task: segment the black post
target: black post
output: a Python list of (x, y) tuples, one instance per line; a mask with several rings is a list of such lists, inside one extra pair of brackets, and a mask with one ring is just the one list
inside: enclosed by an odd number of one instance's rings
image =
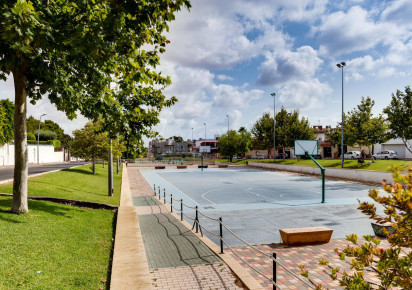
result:
[(154, 187), (153, 187), (155, 195), (156, 195), (156, 187), (154, 183)]
[(173, 200), (172, 196), (174, 195), (171, 194), (170, 196), (170, 200), (171, 212), (173, 212)]
[(199, 224), (197, 223), (199, 223), (198, 214), (198, 206), (195, 207), (196, 209), (195, 221), (196, 225), (196, 233), (198, 233), (198, 228)]
[[(165, 194), (163, 194), (164, 198), (164, 204), (166, 204), (166, 197), (165, 188), (163, 193)], [(160, 196), (160, 191), (159, 194)]]
[(274, 281), (273, 285), (273, 289), (276, 289), (276, 285), (275, 284), (277, 279), (276, 276), (276, 253), (273, 253), (273, 283)]
[(158, 187), (159, 199), (160, 197), (160, 186), (158, 186)]
[(181, 210), (180, 208), (181, 212), (181, 221), (183, 221), (183, 201), (181, 198)]
[(220, 254), (221, 254), (225, 253), (223, 251), (223, 230), (222, 223), (222, 219), (220, 216), (219, 221), (219, 225), (220, 235), (219, 233), (220, 239), (220, 250), (221, 248)]

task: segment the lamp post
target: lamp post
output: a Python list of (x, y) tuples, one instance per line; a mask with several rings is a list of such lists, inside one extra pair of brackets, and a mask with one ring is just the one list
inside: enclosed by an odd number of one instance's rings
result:
[(205, 141), (206, 139), (206, 123), (204, 123), (205, 131)]
[(274, 99), (274, 137), (273, 142), (274, 152), (274, 156), (273, 158), (275, 164), (276, 159), (275, 161), (276, 156), (275, 158), (275, 152), (276, 138), (276, 134), (275, 130), (276, 126), (276, 120), (275, 103), (275, 99), (276, 93), (271, 93), (271, 97), (272, 95)]
[(346, 63), (344, 62), (340, 62), (342, 63), (338, 63), (336, 67), (341, 68), (342, 74), (342, 123), (341, 140), (341, 168), (345, 167), (344, 166), (344, 66), (346, 66)]
[(191, 128), (192, 132), (192, 143), (193, 141), (193, 127)]
[(38, 140), (37, 145), (37, 161), (38, 161), (37, 163), (39, 164), (39, 134), (40, 130), (41, 120), (42, 117), (48, 115), (46, 114), (42, 114), (39, 119), (38, 135), (37, 142)]
[(228, 119), (228, 134), (229, 132), (229, 115), (226, 115), (226, 116)]

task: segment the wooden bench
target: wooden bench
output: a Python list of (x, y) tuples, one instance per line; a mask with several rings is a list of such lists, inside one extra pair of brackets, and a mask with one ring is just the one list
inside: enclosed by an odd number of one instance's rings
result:
[(155, 169), (165, 169), (165, 166), (155, 166)]
[(185, 169), (188, 167), (185, 165), (177, 165), (177, 167), (176, 165), (177, 169)]
[(222, 164), (223, 165), (218, 165), (218, 168), (227, 168), (228, 167), (227, 163), (226, 165)]
[(297, 228), (281, 229), (279, 230), (282, 240), (285, 245), (299, 245), (319, 243), (329, 243), (333, 230), (326, 227), (307, 227), (305, 228)]

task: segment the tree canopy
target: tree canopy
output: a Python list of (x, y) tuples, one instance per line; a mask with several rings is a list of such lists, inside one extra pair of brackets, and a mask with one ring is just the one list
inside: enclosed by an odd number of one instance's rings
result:
[(251, 130), (251, 132), (254, 137), (252, 143), (254, 149), (266, 150), (270, 150), (273, 146), (273, 140), (274, 124), (273, 117), (271, 117), (269, 113), (266, 112), (256, 121)]
[[(165, 52), (165, 46), (169, 42), (163, 34), (168, 28), (168, 23), (174, 19), (176, 13), (183, 6), (190, 7), (189, 0), (107, 1), (83, 1), (5, 0), (0, 7), (0, 80), (6, 80), (7, 75), (12, 74), (14, 79), (15, 93), (15, 164), (12, 211), (18, 213), (28, 211), (27, 202), (27, 173), (26, 108), (27, 97), (34, 103), (46, 95), (58, 110), (65, 112), (69, 119), (73, 119), (79, 113), (91, 120), (95, 121), (102, 116), (104, 129), (113, 137), (118, 133), (124, 134), (126, 138), (139, 140), (142, 136), (154, 134), (151, 127), (158, 123), (159, 110), (176, 102), (176, 98), (166, 99), (162, 89), (170, 83), (170, 79), (155, 69), (159, 62), (159, 53)], [(110, 85), (117, 83), (116, 89)]]
[(236, 130), (231, 130), (226, 133), (221, 135), (219, 139), (219, 151), (222, 156), (228, 156), (231, 163), (234, 154), (241, 152), (241, 141), (242, 137), (241, 134), (237, 133)]
[(0, 145), (3, 145), (12, 141), (14, 137), (13, 131), (14, 129), (14, 119), (13, 121), (14, 104), (8, 99), (2, 99), (4, 100), (0, 100)]
[(409, 144), (408, 140), (412, 140), (412, 92), (411, 88), (407, 85), (404, 92), (397, 90), (396, 94), (392, 94), (390, 105), (388, 107), (384, 108), (383, 112), (387, 115), (387, 119), (389, 122), (389, 126), (391, 137), (396, 138), (400, 138), (403, 142), (407, 150), (412, 153), (411, 144)]

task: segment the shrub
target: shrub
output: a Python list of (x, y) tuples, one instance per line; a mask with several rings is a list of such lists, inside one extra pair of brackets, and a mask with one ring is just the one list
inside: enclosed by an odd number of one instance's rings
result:
[(48, 130), (40, 130), (39, 135), (39, 140), (42, 141), (55, 140), (57, 138), (57, 134), (55, 132)]
[[(53, 145), (53, 140), (50, 140), (46, 141), (39, 141), (39, 144), (42, 145)], [(37, 145), (37, 141), (35, 140), (29, 140), (28, 139), (27, 144), (33, 144)]]
[(36, 140), (36, 136), (31, 132), (28, 132), (27, 135), (27, 140)]
[(56, 148), (61, 148), (61, 142), (58, 140), (53, 140), (53, 143), (52, 143), (55, 149)]

